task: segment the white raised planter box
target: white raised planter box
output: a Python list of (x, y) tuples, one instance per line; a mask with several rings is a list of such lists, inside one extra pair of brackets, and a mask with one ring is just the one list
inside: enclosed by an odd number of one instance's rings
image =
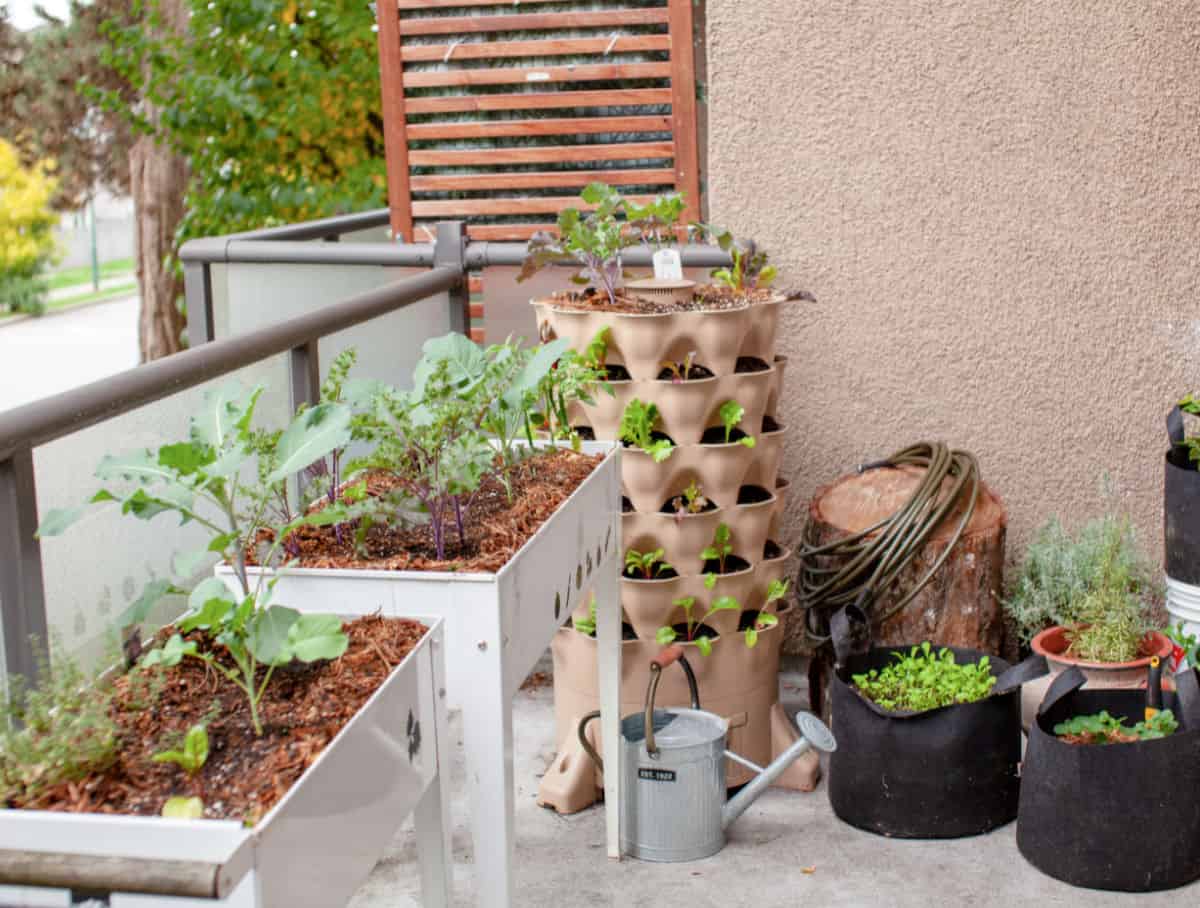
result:
[[(442, 617), (446, 625), (447, 698), (449, 706), (463, 711), (464, 744), (479, 903), (490, 906), (514, 905), (512, 870), (514, 801), (512, 697), (590, 587), (596, 594), (604, 759), (617, 766), (620, 647), (619, 577), (623, 558), (619, 502), (621, 497), (620, 446), (612, 442), (585, 442), (582, 452), (606, 456), (572, 495), (497, 573), (474, 573), (292, 568), (280, 570), (272, 600), (304, 612), (395, 615), (417, 611)], [(608, 854), (619, 858), (617, 773), (605, 774)], [(235, 591), (239, 589), (231, 567), (220, 566), (216, 573)]]
[(448, 797), (441, 791), (448, 765), (443, 663), (444, 625), (438, 617), (416, 617), (429, 631), (269, 813), (252, 829), (234, 820), (178, 820), (149, 817), (0, 809), (0, 890), (0, 904), (67, 904), (66, 890), (111, 893), (111, 906), (200, 906), (218, 901), (229, 908), (334, 908), (345, 905), (376, 864), (406, 817), (415, 812), (424, 906), (449, 905), (450, 867)]

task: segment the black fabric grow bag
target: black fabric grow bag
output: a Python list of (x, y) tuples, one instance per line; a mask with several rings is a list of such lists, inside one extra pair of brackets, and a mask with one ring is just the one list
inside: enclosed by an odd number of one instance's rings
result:
[(1188, 457), (1187, 448), (1180, 446), (1185, 434), (1182, 411), (1176, 406), (1167, 417), (1168, 434), (1171, 446), (1165, 456), (1164, 497), (1164, 533), (1165, 567), (1167, 575), (1175, 580), (1192, 585), (1200, 585), (1200, 474)]
[(1016, 840), (1023, 857), (1043, 873), (1073, 885), (1096, 889), (1143, 892), (1175, 888), (1200, 878), (1200, 725), (1194, 672), (1177, 677), (1180, 693), (1164, 692), (1164, 707), (1173, 710), (1181, 727), (1167, 738), (1126, 744), (1078, 745), (1063, 742), (1053, 734), (1053, 725), (1079, 715), (1089, 715), (1105, 710), (1134, 724), (1142, 717), (1146, 699), (1144, 690), (1077, 689), (1085, 679), (1074, 667), (1057, 678), (1031, 726), (1024, 764)]
[[(987, 653), (992, 671), (999, 678), (991, 696), (980, 701), (916, 713), (890, 713), (864, 698), (850, 686), (852, 675), (887, 665), (895, 651), (907, 651), (909, 647), (892, 646), (853, 653), (840, 651), (831, 684), (832, 728), (839, 747), (829, 757), (829, 798), (835, 814), (849, 824), (880, 835), (904, 838), (947, 838), (977, 835), (1009, 822), (1017, 816), (1021, 735), (1019, 684), (1046, 673), (1045, 659), (1035, 656), (1015, 667)], [(959, 665), (976, 662), (985, 654), (971, 649), (949, 647)], [(840, 614), (834, 618), (834, 632), (837, 637)]]

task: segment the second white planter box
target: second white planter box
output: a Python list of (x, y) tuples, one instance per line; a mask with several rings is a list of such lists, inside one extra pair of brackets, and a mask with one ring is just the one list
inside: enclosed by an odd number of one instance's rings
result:
[[(491, 906), (513, 905), (512, 856), (514, 799), (512, 697), (590, 588), (596, 595), (604, 758), (617, 765), (621, 623), (618, 584), (623, 556), (619, 504), (621, 495), (620, 446), (611, 442), (587, 442), (582, 452), (605, 455), (601, 463), (502, 569), (494, 574), (373, 570), (292, 568), (280, 571), (272, 600), (304, 612), (400, 615), (416, 613), (443, 617), (446, 629), (447, 701), (451, 709), (461, 708), (479, 903)], [(617, 775), (605, 774), (608, 854), (619, 858)], [(218, 567), (217, 574), (236, 591), (236, 579), (229, 567)]]

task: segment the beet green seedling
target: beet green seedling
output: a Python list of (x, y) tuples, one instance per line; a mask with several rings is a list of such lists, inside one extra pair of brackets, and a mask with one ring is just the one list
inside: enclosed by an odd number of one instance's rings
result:
[(767, 606), (783, 598), (788, 588), (788, 581), (776, 579), (771, 581), (768, 587), (764, 609), (756, 617), (754, 624), (744, 631), (744, 642), (748, 649), (756, 646), (759, 632), (766, 629), (778, 625), (778, 615), (764, 611)]
[(632, 549), (628, 550), (625, 557), (625, 571), (627, 575), (641, 579), (653, 579), (666, 571), (674, 571), (673, 566), (663, 560), (664, 550), (660, 548), (653, 551), (642, 553)]
[(726, 559), (732, 554), (733, 548), (731, 544), (731, 531), (728, 525), (724, 523), (719, 523), (715, 530), (712, 543), (702, 551), (700, 556), (703, 562), (716, 561), (719, 569), (715, 572), (709, 572), (704, 575), (704, 584), (706, 588), (711, 590), (715, 585), (718, 574), (724, 574), (726, 569)]
[[(690, 596), (674, 600), (672, 604), (683, 609), (685, 613), (686, 629), (685, 642), (695, 643), (701, 654), (706, 657), (711, 653), (712, 643), (706, 633), (696, 636), (697, 632), (714, 613), (727, 610), (740, 610), (741, 606), (737, 599), (731, 596), (719, 596), (699, 620), (693, 620), (693, 611), (695, 604), (695, 598)], [(674, 627), (665, 626), (659, 628), (656, 634), (656, 642), (662, 645), (668, 645), (680, 637)]]

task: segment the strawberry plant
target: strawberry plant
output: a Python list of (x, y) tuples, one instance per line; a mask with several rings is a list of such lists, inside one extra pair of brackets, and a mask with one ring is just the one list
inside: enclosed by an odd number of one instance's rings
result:
[(658, 577), (665, 572), (675, 573), (673, 566), (663, 560), (664, 550), (660, 548), (649, 552), (643, 553), (633, 549), (627, 550), (625, 558), (625, 574), (632, 578), (649, 580)]
[[(724, 427), (724, 440), (726, 444), (730, 443), (732, 433), (745, 416), (745, 408), (734, 400), (728, 400), (720, 407), (718, 412)], [(746, 433), (736, 442), (750, 448), (755, 447), (756, 443), (755, 437)]]
[(619, 439), (635, 446), (651, 456), (656, 463), (663, 462), (673, 453), (674, 444), (667, 438), (654, 438), (655, 427), (658, 423), (660, 415), (657, 406), (653, 403), (644, 403), (635, 397), (627, 404), (622, 416), (619, 431)]
[(1055, 735), (1069, 739), (1075, 743), (1094, 744), (1109, 744), (1158, 739), (1168, 736), (1178, 730), (1178, 723), (1170, 709), (1163, 709), (1131, 727), (1124, 724), (1124, 720), (1111, 716), (1107, 711), (1085, 716), (1078, 716), (1055, 725), (1053, 730)]
[(887, 710), (920, 712), (949, 705), (974, 702), (987, 697), (995, 683), (988, 658), (984, 655), (977, 663), (957, 664), (950, 649), (942, 648), (935, 653), (927, 640), (919, 646), (915, 646), (906, 654), (899, 652), (891, 653), (895, 661), (883, 668), (852, 676), (853, 683), (862, 695)]
[[(732, 596), (722, 596), (717, 598), (701, 618), (696, 620), (692, 617), (696, 598), (688, 596), (673, 601), (672, 605), (682, 608), (685, 613), (685, 622), (686, 628), (684, 640), (695, 644), (702, 655), (707, 657), (711, 652), (712, 643), (707, 634), (699, 633), (708, 618), (719, 611), (734, 610), (740, 611), (741, 604)], [(659, 628), (656, 634), (656, 641), (661, 645), (667, 645), (680, 638), (674, 627), (665, 626)]]

